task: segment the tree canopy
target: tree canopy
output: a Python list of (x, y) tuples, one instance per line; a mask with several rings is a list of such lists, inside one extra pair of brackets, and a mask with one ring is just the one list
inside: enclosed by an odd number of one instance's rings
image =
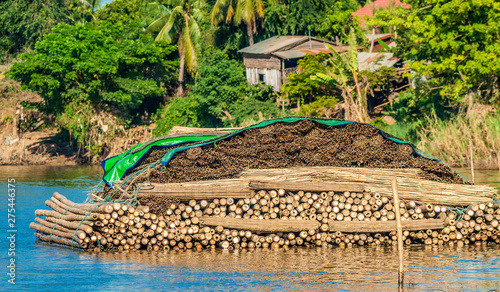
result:
[(44, 101), (38, 106), (46, 113), (59, 114), (63, 112), (66, 105), (76, 101), (86, 101), (95, 107), (107, 105), (124, 113), (130, 113), (141, 105), (145, 99), (162, 99), (166, 90), (170, 90), (176, 84), (171, 75), (176, 71), (175, 67), (178, 63), (171, 55), (176, 48), (163, 42), (157, 42), (146, 36), (142, 36), (134, 40), (120, 40), (122, 26), (105, 23), (96, 26), (92, 23), (72, 25), (61, 24), (55, 27), (52, 33), (45, 36), (44, 40), (37, 43), (34, 51), (22, 54), (18, 57), (24, 61), (15, 63), (9, 71), (10, 77), (21, 82), (25, 88), (39, 93)]
[(0, 1), (0, 62), (10, 54), (16, 54), (20, 52), (25, 48), (30, 49), (34, 48), (35, 43), (43, 39), (44, 34), (49, 33), (54, 26), (60, 23), (67, 23), (72, 24), (77, 23), (89, 18), (87, 13), (81, 2), (77, 0), (56, 0), (52, 1), (34, 0), (19, 0), (15, 1)]
[(428, 87), (439, 91), (441, 95), (456, 99), (460, 99), (468, 93), (473, 93), (484, 102), (498, 102), (500, 95), (499, 91), (500, 53), (500, 2), (492, 0), (440, 1), (428, 0), (410, 0), (405, 3), (411, 4), (412, 10), (407, 10), (400, 8), (393, 10), (384, 10), (377, 12), (376, 17), (368, 22), (377, 26), (395, 27), (397, 32), (397, 53), (405, 60), (411, 60), (412, 69), (429, 78)]

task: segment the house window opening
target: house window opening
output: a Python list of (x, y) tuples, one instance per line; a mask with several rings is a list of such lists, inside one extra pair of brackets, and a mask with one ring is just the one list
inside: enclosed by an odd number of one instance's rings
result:
[(259, 82), (264, 82), (264, 74), (258, 74), (258, 78)]

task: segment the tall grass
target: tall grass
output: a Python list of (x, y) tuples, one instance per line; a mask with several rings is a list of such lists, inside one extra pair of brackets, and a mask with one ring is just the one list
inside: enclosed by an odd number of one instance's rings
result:
[(491, 167), (498, 164), (497, 156), (500, 155), (500, 116), (493, 110), (484, 106), (479, 105), (474, 107), (471, 112), (470, 119), (464, 115), (460, 115), (453, 119), (448, 121), (442, 121), (428, 120), (418, 135), (419, 141), (417, 146), (437, 158), (451, 165), (460, 167), (469, 166), (470, 157), (469, 152), (469, 136), (472, 142), (474, 164), (480, 167)]
[(390, 125), (384, 122), (374, 121), (373, 125), (379, 128), (387, 134), (394, 137), (398, 138), (411, 143), (417, 145), (420, 140), (418, 139), (417, 132), (419, 125), (412, 123), (397, 122)]

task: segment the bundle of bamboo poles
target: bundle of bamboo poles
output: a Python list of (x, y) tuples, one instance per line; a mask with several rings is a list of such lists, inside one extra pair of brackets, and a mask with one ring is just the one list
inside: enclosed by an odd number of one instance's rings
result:
[(239, 179), (243, 180), (301, 182), (315, 182), (320, 183), (324, 181), (333, 182), (346, 182), (362, 184), (366, 190), (390, 196), (392, 192), (391, 185), (391, 179), (396, 177), (398, 180), (398, 190), (401, 198), (451, 206), (466, 206), (476, 203), (486, 203), (494, 199), (498, 199), (498, 192), (495, 188), (483, 185), (448, 184), (423, 179), (423, 171), (419, 169), (379, 169), (344, 167), (293, 167), (295, 168), (277, 169), (250, 169), (243, 171)]
[[(217, 197), (199, 198), (188, 194), (183, 197), (176, 196), (158, 213), (149, 212), (155, 205), (134, 207), (117, 203), (101, 205), (97, 204), (75, 204), (56, 192), (45, 204), (53, 210), (35, 210), (38, 217), (30, 226), (39, 240), (77, 247), (88, 250), (169, 250), (215, 248), (233, 249), (246, 248), (274, 248), (300, 246), (343, 247), (389, 245), (397, 245), (395, 214), (395, 208), (392, 198), (375, 192), (359, 191), (357, 185), (337, 185), (336, 188), (352, 190), (317, 191), (323, 188), (309, 184), (302, 184), (305, 190), (300, 190), (300, 184), (263, 182), (250, 185), (247, 196), (242, 198), (232, 198), (229, 192), (223, 192)], [(473, 244), (500, 243), (499, 233), (500, 205), (491, 203), (472, 205), (459, 215), (443, 205), (425, 203), (411, 200), (402, 200), (399, 205), (403, 229), (403, 240), (405, 244), (461, 245)], [(149, 193), (150, 199), (156, 195)], [(455, 217), (462, 220), (455, 222)]]
[(57, 192), (44, 204), (53, 210), (35, 210), (36, 217), (34, 222), (30, 223), (30, 228), (35, 229), (35, 235), (39, 240), (83, 249), (99, 251), (116, 248), (120, 250), (128, 249), (133, 245), (132, 241), (126, 239), (139, 232), (143, 233), (145, 228), (141, 229), (130, 228), (139, 217), (141, 223), (144, 218), (149, 219), (148, 226), (157, 221), (157, 216), (149, 213), (149, 207), (145, 206), (139, 206), (135, 209), (129, 205), (116, 203), (110, 204), (76, 204)]
[(298, 167), (282, 169), (250, 169), (243, 171), (239, 178), (208, 181), (200, 181), (179, 183), (153, 184), (155, 189), (147, 190), (140, 190), (139, 194), (158, 194), (168, 197), (181, 199), (187, 196), (193, 199), (202, 199), (217, 198), (221, 196), (226, 196), (234, 198), (249, 198), (250, 185), (260, 182), (265, 183), (274, 183), (281, 182), (286, 184), (295, 183), (299, 185), (305, 183), (310, 186), (317, 185), (314, 189), (308, 189), (311, 191), (320, 189), (338, 191), (343, 189), (356, 192), (369, 191), (388, 196), (392, 195), (391, 180), (395, 176), (398, 180), (398, 186), (399, 196), (404, 199), (449, 206), (467, 206), (471, 204), (486, 203), (499, 198), (496, 189), (488, 186), (480, 185), (448, 184), (425, 180), (421, 178), (423, 171), (419, 169), (380, 169), (358, 168), (326, 167)]

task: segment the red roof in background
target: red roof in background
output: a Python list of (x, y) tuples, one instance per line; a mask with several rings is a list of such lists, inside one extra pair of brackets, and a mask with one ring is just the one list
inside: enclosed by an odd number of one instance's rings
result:
[(394, 6), (397, 7), (402, 6), (407, 9), (411, 7), (411, 6), (402, 2), (398, 0), (376, 0), (369, 4), (358, 10), (353, 13), (352, 16), (360, 16), (360, 18), (363, 18), (364, 16), (373, 17), (373, 8), (384, 9), (388, 8), (389, 7), (391, 2), (394, 2)]

